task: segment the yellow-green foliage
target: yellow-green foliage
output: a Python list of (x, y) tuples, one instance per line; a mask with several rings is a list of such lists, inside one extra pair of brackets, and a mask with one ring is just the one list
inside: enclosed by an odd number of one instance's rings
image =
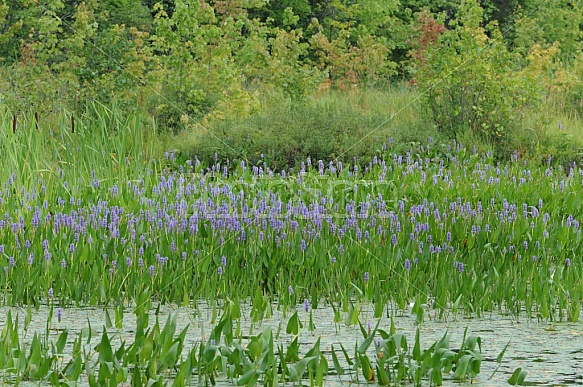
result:
[[(154, 2), (137, 0), (76, 1), (30, 0), (19, 2), (0, 0), (0, 102), (12, 111), (39, 112), (44, 116), (69, 111), (82, 113), (95, 101), (114, 105), (125, 112), (146, 111), (165, 132), (201, 131), (201, 125), (221, 126), (274, 113), (280, 105), (300, 107), (312, 115), (312, 101), (331, 91), (356, 94), (405, 82), (415, 83), (429, 116), (417, 105), (417, 122), (406, 135), (417, 132), (422, 122), (432, 131), (436, 125), (446, 136), (474, 138), (493, 143), (501, 152), (510, 146), (511, 132), (529, 126), (524, 117), (545, 107), (552, 110), (551, 115), (576, 122), (583, 111), (582, 7), (579, 1), (553, 0), (541, 5), (533, 0), (501, 5), (499, 1), (395, 0), (292, 0), (285, 2), (258, 0), (233, 1), (183, 0)], [(339, 155), (334, 144), (325, 144), (323, 155)], [(327, 134), (318, 132), (320, 145)], [(384, 113), (385, 121), (391, 109), (387, 107)], [(387, 121), (379, 129), (392, 125)]]
[(441, 34), (437, 43), (428, 47), (423, 63), (420, 63), (416, 78), (420, 91), (424, 93), (425, 104), (434, 122), (440, 130), (453, 137), (468, 130), (495, 144), (504, 144), (509, 132), (515, 129), (517, 122), (525, 112), (525, 107), (536, 107), (540, 100), (536, 74), (525, 72), (516, 67), (517, 55), (507, 50), (496, 24), (490, 24), (485, 28), (481, 27), (482, 17), (482, 10), (475, 0), (463, 1), (455, 21), (451, 23), (452, 28)]

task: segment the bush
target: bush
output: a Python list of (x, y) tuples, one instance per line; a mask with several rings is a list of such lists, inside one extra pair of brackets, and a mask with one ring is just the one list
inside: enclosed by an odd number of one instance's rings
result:
[(454, 27), (442, 33), (434, 45), (428, 45), (422, 61), (416, 63), (415, 81), (423, 95), (424, 106), (430, 112), (431, 118), (439, 130), (453, 138), (468, 130), (490, 143), (498, 150), (507, 141), (509, 133), (515, 130), (525, 107), (537, 105), (540, 101), (535, 78), (521, 71), (513, 65), (518, 62), (516, 55), (508, 51), (496, 26), (491, 24), (485, 29), (480, 26), (482, 18), (482, 10), (475, 0), (467, 0), (461, 4), (456, 19), (449, 24)]
[[(264, 162), (272, 169), (279, 170), (296, 166), (310, 157), (315, 163), (318, 159), (327, 162), (337, 159), (344, 162), (352, 162), (355, 156), (360, 162), (367, 162), (380, 153), (385, 143), (389, 144), (389, 138), (393, 139), (395, 150), (402, 145), (404, 150), (409, 150), (411, 143), (425, 143), (428, 137), (435, 137), (435, 129), (419, 119), (417, 104), (409, 102), (414, 98), (409, 87), (386, 90), (368, 90), (364, 92), (347, 92), (333, 91), (306, 101), (267, 100), (265, 107), (247, 117), (210, 121), (208, 131), (199, 128), (183, 133), (175, 139), (177, 148), (191, 157), (197, 157), (206, 164), (214, 162), (216, 152), (219, 162), (247, 158), (251, 163)], [(393, 112), (399, 112), (394, 119), (389, 119)]]
[[(307, 104), (296, 103), (286, 107), (254, 115), (242, 120), (226, 120), (214, 123), (211, 128), (211, 132), (203, 135), (198, 143), (188, 152), (206, 161), (213, 160), (216, 152), (221, 160), (246, 158), (254, 163), (262, 160), (273, 169), (279, 169), (293, 167), (310, 157), (314, 160), (330, 161), (336, 158), (347, 159), (354, 157), (365, 157), (374, 154), (374, 138), (366, 138), (360, 142), (373, 128), (381, 122), (382, 117), (355, 116), (352, 111), (324, 110), (317, 110)], [(381, 144), (375, 145), (380, 149)]]

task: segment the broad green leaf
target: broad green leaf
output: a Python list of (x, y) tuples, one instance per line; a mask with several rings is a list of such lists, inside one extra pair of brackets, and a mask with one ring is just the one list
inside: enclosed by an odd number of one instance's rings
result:
[(527, 374), (527, 372), (522, 370), (523, 369), (519, 367), (513, 372), (512, 376), (508, 379), (508, 383), (511, 385), (524, 385)]
[(334, 366), (335, 370), (338, 375), (343, 375), (344, 373), (344, 371), (340, 365), (339, 361), (337, 356), (333, 344), (331, 347), (331, 353)]
[(106, 331), (104, 327), (101, 341), (98, 347), (99, 355), (98, 359), (100, 364), (104, 364), (108, 362), (113, 362), (113, 357), (114, 359), (112, 348)]

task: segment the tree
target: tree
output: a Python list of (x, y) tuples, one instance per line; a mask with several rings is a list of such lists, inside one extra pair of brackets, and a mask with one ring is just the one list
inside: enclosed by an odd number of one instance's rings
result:
[(463, 0), (455, 19), (450, 22), (451, 28), (440, 34), (436, 44), (428, 44), (423, 56), (411, 55), (417, 63), (415, 78), (424, 97), (424, 103), (438, 129), (454, 138), (468, 131), (490, 142), (499, 149), (503, 147), (508, 136), (513, 130), (525, 106), (535, 106), (540, 100), (536, 79), (516, 66), (518, 54), (508, 51), (495, 22), (482, 28), (483, 10), (475, 0)]

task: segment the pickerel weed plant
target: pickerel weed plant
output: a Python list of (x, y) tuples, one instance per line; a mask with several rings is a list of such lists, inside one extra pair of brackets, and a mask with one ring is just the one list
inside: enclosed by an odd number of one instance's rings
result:
[[(120, 137), (122, 144), (112, 151), (92, 138), (86, 126), (80, 120), (75, 136), (53, 149), (41, 135), (36, 140), (34, 161), (18, 151), (20, 140), (1, 144), (14, 161), (12, 173), (3, 168), (0, 192), (0, 245), (2, 301), (7, 305), (25, 303), (38, 307), (50, 292), (55, 308), (71, 305), (116, 305), (148, 310), (150, 301), (195, 306), (196, 299), (250, 301), (256, 323), (271, 315), (274, 300), (279, 308), (287, 309), (300, 300), (308, 300), (311, 309), (322, 303), (338, 306), (346, 314), (354, 302), (374, 302), (376, 317), (401, 310), (411, 303), (429, 306), (442, 319), (461, 313), (480, 315), (496, 310), (548, 320), (578, 321), (580, 312), (581, 201), (583, 173), (577, 165), (553, 164), (552, 158), (543, 168), (515, 160), (505, 165), (495, 163), (491, 154), (477, 154), (457, 144), (443, 146), (432, 143), (416, 146), (404, 155), (392, 154), (390, 144), (368, 165), (314, 162), (308, 159), (299, 171), (276, 172), (262, 166), (249, 166), (244, 162), (206, 167), (195, 161), (181, 164), (171, 151), (155, 162), (138, 142)], [(424, 308), (415, 308), (422, 321)]]
[[(399, 382), (406, 382), (418, 385), (425, 382), (441, 386), (444, 377), (456, 380), (467, 380), (479, 375), (482, 358), (480, 337), (464, 335), (460, 350), (450, 350), (448, 334), (425, 350), (421, 351), (419, 329), (413, 347), (409, 347), (405, 336), (395, 330), (393, 323), (389, 333), (379, 328), (380, 319), (373, 330), (367, 330), (359, 323), (363, 338), (352, 356), (340, 342), (341, 357), (333, 347), (328, 352), (321, 347), (319, 337), (307, 352), (300, 348), (299, 333), (294, 331), (294, 338), (288, 345), (278, 344), (271, 328), (267, 327), (258, 335), (245, 336), (236, 334), (236, 324), (230, 311), (226, 309), (206, 340), (195, 344), (185, 352), (185, 347), (189, 326), (178, 332), (176, 316), (169, 315), (162, 329), (157, 318), (153, 326), (147, 329), (148, 313), (136, 318), (136, 331), (132, 342), (114, 339), (116, 332), (109, 332), (105, 327), (97, 344), (91, 340), (93, 330), (90, 325), (74, 338), (72, 344), (68, 339), (69, 330), (62, 331), (54, 342), (35, 334), (29, 343), (19, 341), (17, 318), (13, 320), (9, 311), (0, 342), (0, 370), (5, 381), (16, 383), (24, 381), (48, 382), (53, 385), (74, 384), (85, 378), (91, 385), (117, 385), (124, 382), (133, 385), (161, 385), (171, 381), (173, 385), (183, 386), (197, 383), (214, 384), (219, 380), (229, 380), (238, 385), (297, 383), (307, 380), (313, 385), (322, 386), (327, 377), (349, 375), (357, 381), (362, 375), (366, 382), (376, 382), (380, 385), (389, 385)], [(288, 320), (288, 326), (294, 325), (297, 318), (296, 313)]]
[[(542, 167), (521, 160), (518, 153), (505, 165), (495, 161), (492, 154), (464, 148), (461, 144), (413, 144), (405, 154), (395, 152), (391, 142), (379, 143), (379, 155), (368, 163), (314, 160), (308, 159), (295, 171), (274, 171), (265, 164), (249, 165), (244, 161), (205, 165), (169, 152), (157, 159), (139, 117), (124, 121), (115, 112), (96, 105), (91, 121), (77, 120), (74, 134), (65, 124), (29, 137), (23, 129), (12, 134), (11, 115), (2, 117), (0, 150), (8, 162), (0, 172), (0, 285), (3, 305), (28, 305), (29, 311), (24, 325), (30, 324), (30, 310), (50, 307), (45, 337), (69, 306), (103, 306), (112, 310), (100, 341), (98, 355), (78, 344), (73, 358), (61, 370), (60, 344), (43, 351), (43, 336), (34, 341), (34, 351), (24, 350), (14, 327), (5, 327), (2, 364), (20, 379), (44, 379), (61, 383), (85, 373), (93, 382), (118, 383), (128, 380), (156, 383), (176, 373), (176, 383), (188, 383), (192, 374), (213, 384), (218, 372), (247, 385), (259, 380), (296, 382), (306, 377), (319, 383), (332, 367), (348, 371), (334, 350), (330, 356), (316, 346), (303, 354), (297, 340), (284, 349), (273, 341), (273, 333), (266, 330), (243, 343), (228, 335), (247, 307), (251, 323), (259, 324), (281, 310), (288, 320), (284, 331), (297, 336), (303, 327), (314, 333), (320, 324), (314, 314), (322, 305), (331, 306), (335, 325), (358, 326), (363, 306), (372, 304), (374, 318), (397, 316), (410, 308), (418, 323), (498, 312), (546, 321), (579, 321), (581, 306), (581, 228), (583, 172), (576, 164), (562, 165), (550, 157)], [(464, 341), (459, 352), (451, 355), (441, 344), (427, 352), (409, 355), (402, 339), (377, 331), (382, 341), (375, 352), (372, 344), (351, 354), (340, 345), (345, 361), (367, 380), (383, 381), (433, 379), (442, 371), (457, 379), (472, 378), (480, 370), (479, 341)], [(198, 311), (201, 302), (211, 305), (212, 321), (224, 327), (183, 355), (184, 333), (176, 335), (171, 320), (162, 331), (157, 324), (148, 331), (142, 319), (156, 303), (186, 306)], [(108, 328), (122, 329), (125, 310), (132, 310), (138, 319), (139, 337), (115, 349)], [(113, 121), (120, 129), (109, 138), (107, 128)], [(25, 128), (36, 130), (32, 116)], [(222, 305), (228, 305), (229, 313), (221, 314)]]

